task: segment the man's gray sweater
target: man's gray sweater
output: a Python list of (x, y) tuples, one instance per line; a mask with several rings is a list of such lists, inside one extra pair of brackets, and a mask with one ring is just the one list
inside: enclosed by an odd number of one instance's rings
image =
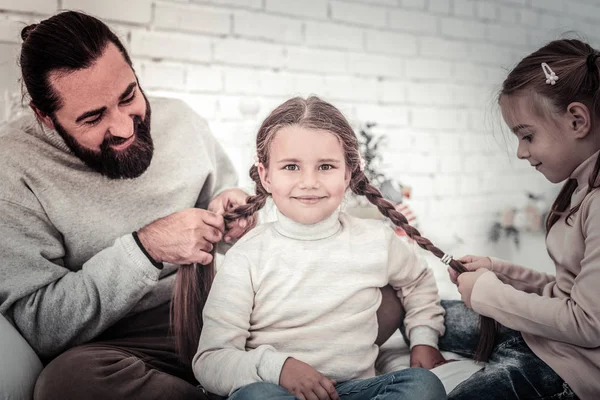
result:
[(90, 169), (70, 151), (56, 131), (43, 130), (31, 114), (0, 128), (0, 310), (16, 327), (41, 357), (51, 357), (75, 345), (89, 341), (125, 315), (152, 308), (169, 300), (176, 266), (167, 265), (161, 270), (153, 265), (135, 242), (132, 232), (159, 218), (190, 207), (206, 208), (211, 199), (220, 191), (236, 185), (236, 174), (230, 161), (201, 118), (182, 101), (170, 99), (151, 99), (152, 113), (151, 133), (154, 141), (155, 151), (150, 167), (138, 178), (127, 180), (111, 180)]

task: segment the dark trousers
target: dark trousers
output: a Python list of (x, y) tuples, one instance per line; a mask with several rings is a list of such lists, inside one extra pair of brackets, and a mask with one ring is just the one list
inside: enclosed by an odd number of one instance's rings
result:
[[(223, 397), (211, 395), (207, 396), (197, 385), (190, 366), (183, 365), (176, 355), (173, 337), (169, 333), (169, 303), (154, 309), (121, 320), (89, 343), (72, 348), (49, 362), (36, 382), (34, 400), (97, 400), (150, 400), (157, 399), (166, 400), (192, 399), (215, 400)], [(401, 303), (393, 290), (389, 286), (382, 289), (383, 303), (377, 313), (381, 320), (378, 338), (378, 343), (383, 343), (399, 326), (402, 314)]]
[(113, 400), (126, 399), (130, 400), (201, 399), (209, 399), (197, 385), (190, 366), (185, 365), (179, 360), (175, 351), (173, 338), (169, 333), (169, 305), (165, 304), (154, 309), (123, 319), (103, 333), (92, 342), (72, 348), (49, 362), (36, 382), (34, 400), (76, 400)]

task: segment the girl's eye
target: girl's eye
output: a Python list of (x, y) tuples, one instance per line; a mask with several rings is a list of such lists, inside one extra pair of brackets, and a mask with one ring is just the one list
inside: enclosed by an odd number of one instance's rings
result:
[(294, 171), (299, 170), (299, 169), (298, 165), (294, 164), (288, 164), (283, 167), (284, 170)]
[(330, 170), (334, 168), (333, 165), (329, 164), (324, 164), (320, 166), (320, 169), (323, 170)]
[(526, 142), (531, 142), (533, 137), (533, 135), (525, 135), (527, 136), (523, 136), (522, 139), (523, 140), (528, 141)]

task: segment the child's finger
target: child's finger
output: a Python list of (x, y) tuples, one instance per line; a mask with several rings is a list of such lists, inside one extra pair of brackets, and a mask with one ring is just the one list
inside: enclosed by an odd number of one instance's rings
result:
[(335, 383), (331, 380), (325, 377), (320, 381), (321, 386), (324, 388), (328, 395), (330, 400), (338, 400), (339, 396), (335, 388)]
[(448, 271), (450, 279), (452, 283), (457, 284), (458, 273), (453, 269), (450, 267), (448, 267)]
[(457, 259), (459, 262), (464, 263), (468, 263), (473, 262), (475, 257), (472, 255), (465, 255)]

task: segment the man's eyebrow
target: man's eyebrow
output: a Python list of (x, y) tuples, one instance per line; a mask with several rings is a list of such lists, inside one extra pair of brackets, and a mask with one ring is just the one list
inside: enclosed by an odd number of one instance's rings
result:
[(76, 123), (77, 123), (89, 117), (101, 114), (108, 108), (106, 106), (96, 109), (85, 112), (78, 117), (77, 116)]
[[(85, 112), (78, 117), (77, 116), (76, 123), (77, 123), (89, 117), (99, 115), (103, 113), (107, 108), (106, 106), (96, 109)], [(137, 85), (137, 82), (131, 82), (128, 86), (123, 93), (119, 96), (119, 101), (123, 101), (125, 99), (130, 95)]]
[(119, 100), (121, 101), (127, 98), (131, 93), (137, 85), (137, 82), (134, 82), (130, 83), (124, 92), (120, 95)]

